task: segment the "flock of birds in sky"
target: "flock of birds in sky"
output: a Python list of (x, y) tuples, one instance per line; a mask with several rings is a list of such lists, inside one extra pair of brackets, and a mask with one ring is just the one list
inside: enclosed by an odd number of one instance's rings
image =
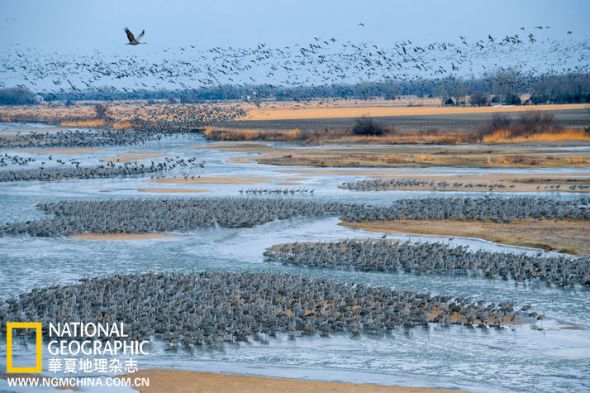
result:
[[(171, 90), (186, 90), (226, 86), (246, 86), (291, 87), (349, 84), (366, 82), (409, 81), (428, 79), (485, 77), (501, 70), (515, 70), (525, 75), (536, 76), (546, 74), (572, 74), (589, 73), (590, 45), (586, 38), (577, 39), (571, 30), (557, 35), (548, 35), (549, 26), (536, 26), (529, 29), (521, 27), (517, 33), (501, 37), (490, 34), (474, 41), (461, 34), (456, 42), (439, 41), (421, 44), (408, 40), (393, 43), (385, 48), (369, 42), (340, 41), (337, 37), (314, 37), (311, 42), (275, 47), (262, 43), (252, 48), (218, 47), (204, 49), (194, 45), (178, 46), (155, 51), (143, 42), (145, 31), (136, 36), (126, 27), (127, 44), (135, 47), (119, 53), (106, 53), (96, 52), (92, 54), (47, 52), (37, 49), (18, 49), (0, 53), (0, 87), (20, 86), (44, 93), (78, 92), (91, 90), (114, 89), (124, 92)], [(364, 28), (364, 23), (359, 23), (360, 28)]]

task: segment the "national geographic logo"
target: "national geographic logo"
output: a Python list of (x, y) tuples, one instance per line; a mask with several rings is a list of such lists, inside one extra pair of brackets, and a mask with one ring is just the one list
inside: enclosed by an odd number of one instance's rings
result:
[[(6, 378), (9, 387), (32, 388), (75, 389), (88, 387), (92, 388), (103, 387), (110, 391), (114, 388), (133, 388), (149, 387), (149, 377), (132, 377), (138, 370), (138, 362), (133, 356), (150, 354), (145, 347), (149, 346), (149, 341), (128, 340), (123, 324), (109, 324), (77, 322), (59, 323), (55, 324), (50, 322), (45, 325), (48, 342), (46, 347), (43, 346), (43, 324), (39, 322), (6, 322), (6, 374), (21, 374)], [(35, 350), (34, 357), (34, 365), (26, 364), (16, 368), (14, 364), (14, 337), (23, 335), (28, 339), (34, 331)], [(33, 374), (43, 374), (43, 350), (48, 352), (46, 376), (37, 376)], [(18, 363), (24, 363), (19, 349)], [(14, 333), (19, 330), (28, 330), (27, 334)], [(31, 351), (26, 351), (27, 358), (32, 355)], [(120, 354), (125, 359), (118, 359)]]
[[(41, 322), (6, 322), (6, 374), (29, 373), (42, 373), (42, 358), (43, 354), (42, 341), (42, 326)], [(35, 365), (31, 367), (13, 367), (13, 330), (17, 330), (19, 329), (31, 329), (35, 330)]]

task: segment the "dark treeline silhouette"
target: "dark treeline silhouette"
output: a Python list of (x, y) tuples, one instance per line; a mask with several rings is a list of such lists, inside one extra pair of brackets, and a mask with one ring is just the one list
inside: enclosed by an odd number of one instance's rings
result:
[(38, 98), (33, 92), (26, 88), (16, 87), (11, 88), (6, 88), (0, 89), (0, 105), (26, 105), (38, 103)]
[[(412, 95), (420, 97), (441, 97), (444, 105), (465, 105), (482, 106), (494, 104), (512, 105), (554, 103), (583, 103), (590, 102), (590, 74), (571, 74), (531, 76), (511, 70), (502, 70), (484, 78), (476, 79), (461, 79), (450, 77), (439, 79), (391, 80), (379, 82), (363, 82), (355, 84), (337, 84), (313, 86), (285, 87), (266, 84), (262, 85), (225, 85), (187, 90), (149, 90), (137, 89), (124, 91), (111, 87), (91, 89), (84, 91), (70, 91), (39, 93), (47, 101), (106, 100), (166, 100), (170, 102), (191, 103), (208, 101), (231, 100), (244, 100), (256, 103), (263, 100), (300, 101), (331, 99), (366, 99), (383, 98), (392, 100), (399, 96)], [(30, 93), (26, 102), (4, 98), (3, 104), (33, 103), (34, 94)], [(7, 96), (18, 96), (13, 89), (2, 89), (0, 93), (0, 97)], [(530, 98), (522, 103), (520, 94), (529, 94)], [(19, 89), (20, 94), (27, 90)]]

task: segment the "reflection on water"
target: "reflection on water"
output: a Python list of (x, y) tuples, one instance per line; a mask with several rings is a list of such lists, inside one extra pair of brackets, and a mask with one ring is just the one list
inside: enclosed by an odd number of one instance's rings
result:
[[(60, 238), (0, 237), (0, 299), (5, 299), (36, 287), (60, 283), (72, 283), (82, 277), (124, 272), (221, 270), (285, 272), (404, 289), (471, 296), (495, 302), (513, 300), (517, 305), (531, 304), (534, 310), (546, 314), (541, 331), (524, 326), (496, 331), (455, 327), (447, 328), (432, 326), (427, 329), (400, 330), (383, 337), (362, 337), (356, 340), (342, 334), (329, 338), (307, 337), (290, 340), (286, 337), (236, 346), (226, 346), (222, 349), (167, 352), (155, 345), (154, 354), (144, 361), (151, 367), (167, 367), (373, 383), (450, 387), (485, 392), (529, 391), (560, 392), (590, 391), (590, 290), (578, 288), (565, 290), (540, 283), (529, 284), (467, 276), (366, 273), (303, 268), (262, 262), (262, 251), (276, 243), (380, 236), (372, 233), (339, 226), (337, 218), (318, 219), (297, 218), (244, 229), (211, 228), (179, 233), (170, 238), (127, 241), (94, 241)], [(34, 218), (42, 215), (34, 206), (41, 201), (90, 198), (164, 197), (141, 193), (136, 190), (150, 184), (150, 178), (103, 179), (45, 183), (33, 182), (0, 184), (0, 223)], [(193, 150), (193, 146), (206, 143), (198, 136), (182, 136), (142, 145), (139, 150), (163, 150), (168, 157), (196, 156), (206, 161), (206, 167), (197, 174), (212, 176), (247, 176), (270, 177), (268, 188), (280, 187), (286, 176), (281, 168), (255, 164), (228, 163), (226, 159), (238, 153), (207, 150)], [(298, 180), (302, 187), (315, 189), (314, 199), (323, 199), (385, 203), (396, 198), (433, 196), (435, 192), (354, 192), (337, 189), (338, 184), (352, 177), (339, 175), (319, 176), (306, 173)], [(537, 250), (517, 249), (475, 239), (407, 236), (388, 237), (416, 241), (442, 241), (505, 252), (538, 252)], [(62, 156), (68, 159), (75, 158), (87, 165), (98, 163), (100, 158), (127, 151), (129, 147), (114, 147), (79, 156)], [(239, 189), (251, 187), (242, 185), (208, 184), (198, 186), (211, 191), (197, 196), (238, 195)], [(553, 198), (573, 198), (577, 194), (545, 194)], [(0, 368), (4, 367), (4, 343), (0, 343)], [(568, 325), (578, 325), (585, 330), (563, 330)], [(474, 170), (453, 168), (453, 172)], [(181, 184), (175, 187), (195, 187)]]

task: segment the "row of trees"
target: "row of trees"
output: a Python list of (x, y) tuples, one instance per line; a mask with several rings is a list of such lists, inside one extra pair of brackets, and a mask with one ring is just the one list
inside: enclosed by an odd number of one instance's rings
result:
[(0, 89), (0, 105), (27, 105), (34, 104), (38, 103), (40, 99), (33, 92), (25, 88), (16, 87), (12, 88), (8, 88)]
[[(354, 84), (336, 84), (316, 86), (286, 87), (270, 85), (225, 85), (187, 90), (145, 90), (123, 91), (110, 87), (73, 92), (69, 91), (41, 93), (42, 98), (48, 101), (103, 100), (130, 100), (134, 99), (163, 100), (186, 103), (200, 102), (214, 100), (249, 100), (255, 102), (272, 99), (303, 101), (315, 99), (371, 99), (375, 98), (394, 99), (399, 96), (414, 95), (421, 97), (441, 97), (446, 105), (471, 105), (480, 106), (494, 104), (516, 105), (530, 103), (534, 104), (551, 103), (581, 103), (590, 102), (590, 74), (574, 74), (530, 76), (511, 70), (503, 70), (484, 78), (474, 79), (459, 79), (451, 77), (439, 79), (391, 80), (380, 82), (365, 82)], [(0, 103), (5, 105), (33, 103), (35, 95), (25, 88), (0, 89)], [(520, 97), (523, 93), (531, 96), (528, 102), (521, 102)]]
[[(590, 102), (590, 74), (543, 75), (535, 77), (524, 75), (513, 70), (502, 70), (489, 77), (478, 80), (457, 80), (449, 78), (443, 81), (436, 87), (436, 96), (443, 97), (443, 103), (467, 105), (482, 106), (493, 104), (518, 105), (525, 104), (572, 103), (585, 103)], [(521, 94), (526, 94), (531, 97), (523, 103), (520, 97)], [(469, 96), (469, 101), (465, 100), (465, 96)]]

